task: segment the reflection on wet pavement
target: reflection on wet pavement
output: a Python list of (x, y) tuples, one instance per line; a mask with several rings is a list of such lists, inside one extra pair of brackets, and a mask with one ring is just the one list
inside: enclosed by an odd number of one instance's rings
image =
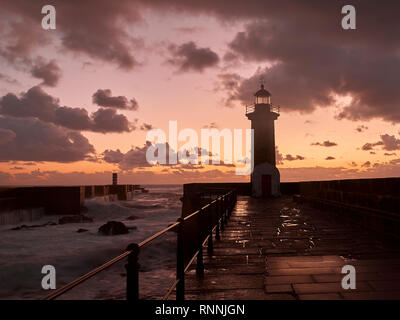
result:
[[(385, 240), (353, 225), (346, 224), (334, 215), (294, 202), (291, 197), (283, 197), (275, 199), (255, 199), (248, 197), (239, 197), (236, 207), (219, 241), (214, 241), (214, 251), (211, 257), (204, 250), (206, 275), (200, 279), (196, 277), (193, 267), (187, 274), (187, 299), (343, 299), (376, 299), (383, 298), (400, 299), (400, 247), (398, 242)], [(357, 273), (357, 289), (348, 291), (341, 288), (341, 268), (347, 264), (355, 265)]]

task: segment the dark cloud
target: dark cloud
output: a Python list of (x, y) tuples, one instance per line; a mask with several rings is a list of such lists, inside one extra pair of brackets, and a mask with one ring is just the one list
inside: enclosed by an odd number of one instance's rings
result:
[(147, 131), (153, 129), (153, 126), (150, 124), (144, 123), (140, 126), (140, 130), (145, 131)]
[(212, 14), (222, 21), (247, 21), (244, 30), (238, 32), (229, 45), (232, 56), (237, 55), (244, 61), (271, 65), (261, 68), (250, 78), (242, 81), (239, 89), (231, 91), (230, 98), (247, 104), (258, 85), (259, 76), (264, 77), (268, 90), (273, 94), (273, 102), (282, 106), (285, 111), (297, 110), (303, 112), (311, 112), (318, 106), (328, 106), (334, 102), (332, 93), (353, 96), (353, 102), (338, 113), (338, 119), (361, 120), (375, 118), (381, 118), (390, 122), (400, 122), (400, 92), (397, 87), (400, 70), (400, 59), (398, 52), (400, 45), (399, 35), (400, 29), (397, 15), (392, 13), (400, 11), (400, 3), (396, 1), (387, 1), (383, 4), (378, 1), (367, 1), (356, 0), (351, 3), (357, 10), (357, 30), (345, 31), (339, 26), (342, 16), (341, 7), (346, 3), (334, 1), (294, 1), (286, 0), (274, 2), (258, 0), (250, 1), (231, 0), (228, 5), (223, 1), (204, 1), (197, 3), (190, 1), (177, 0), (164, 3), (160, 0), (152, 1), (147, 5), (165, 10), (174, 8), (186, 12)]
[[(61, 41), (63, 49), (75, 54), (84, 54), (96, 59), (117, 64), (121, 68), (129, 70), (139, 64), (131, 52), (139, 46), (141, 41), (135, 41), (126, 31), (125, 26), (137, 23), (141, 20), (136, 3), (128, 0), (121, 0), (116, 3), (112, 3), (108, 0), (84, 1), (73, 0), (69, 1), (54, 0), (51, 4), (57, 8), (57, 29), (52, 34), (56, 34)], [(50, 35), (40, 28), (41, 8), (48, 3), (44, 0), (34, 1), (22, 1), (0, 0), (2, 11), (10, 17), (9, 27), (10, 31), (6, 32), (6, 41), (0, 53), (8, 59), (15, 61), (17, 57), (25, 58), (36, 48), (49, 41)]]
[(381, 145), (381, 143), (378, 144), (374, 143), (365, 143), (362, 147), (361, 149), (364, 151), (374, 150), (373, 149), (373, 147), (377, 145)]
[(299, 160), (303, 160), (306, 158), (304, 157), (299, 155), (293, 156), (291, 154), (287, 154), (283, 159), (283, 160), (292, 161)]
[(387, 156), (396, 156), (397, 154), (393, 152), (391, 153), (389, 153), (385, 152), (384, 155)]
[(392, 135), (385, 134), (380, 136), (381, 140), (377, 142), (373, 143), (365, 143), (361, 148), (363, 151), (367, 151), (372, 150), (377, 146), (382, 146), (382, 149), (385, 150), (389, 151), (400, 150), (400, 139), (398, 139), (393, 135)]
[(93, 103), (103, 107), (116, 108), (121, 109), (132, 110), (136, 110), (138, 109), (138, 105), (137, 101), (133, 98), (130, 100), (124, 96), (112, 96), (112, 93), (110, 89), (99, 89), (92, 95)]
[[(159, 143), (153, 144), (147, 140), (146, 144), (141, 147), (132, 147), (129, 151), (124, 154), (119, 150), (114, 151), (112, 150), (105, 150), (102, 155), (105, 162), (117, 164), (121, 170), (129, 170), (139, 168), (144, 168), (159, 165), (176, 169), (199, 169), (203, 167), (200, 163), (202, 157), (209, 157), (210, 161), (213, 156), (213, 153), (200, 147), (196, 147), (189, 149), (179, 150), (179, 152), (174, 151), (169, 145), (168, 143)], [(165, 163), (151, 163), (147, 161), (146, 154), (148, 151), (158, 157), (160, 150), (165, 150), (166, 154)], [(179, 161), (179, 159), (187, 158), (192, 157), (198, 160), (199, 164), (185, 163)], [(177, 154), (178, 160), (178, 164), (170, 164), (170, 152), (173, 154)], [(219, 164), (209, 164), (214, 166), (235, 167), (235, 164), (226, 163), (221, 160)]]
[(398, 139), (393, 135), (383, 134), (385, 135), (381, 135), (381, 139), (383, 144), (383, 149), (388, 151), (399, 150), (400, 150), (400, 139)]
[(329, 147), (337, 146), (338, 144), (334, 142), (332, 142), (328, 140), (327, 140), (323, 142), (319, 142), (311, 143), (312, 146), (316, 146)]
[(177, 67), (179, 71), (183, 72), (192, 71), (201, 72), (208, 67), (212, 67), (217, 65), (219, 61), (218, 55), (209, 48), (202, 48), (198, 47), (194, 42), (188, 42), (178, 46), (176, 45), (170, 45), (168, 49), (172, 57), (168, 59), (169, 63)]
[(362, 132), (368, 130), (368, 127), (364, 125), (361, 125), (359, 126), (355, 129), (357, 132)]
[(335, 160), (335, 157), (329, 156), (328, 156), (324, 159), (327, 160)]
[(124, 155), (118, 148), (116, 151), (110, 150), (105, 150), (103, 153), (103, 160), (108, 163), (118, 163), (122, 161), (124, 156)]
[(137, 129), (132, 126), (128, 120), (124, 115), (116, 113), (116, 110), (112, 109), (107, 109), (101, 108), (92, 114), (92, 122), (93, 120), (92, 130), (98, 132), (104, 133), (113, 132), (121, 133), (124, 132), (128, 132)]
[(94, 148), (84, 136), (78, 132), (65, 130), (52, 124), (33, 119), (28, 119), (8, 118), (0, 117), (0, 132), (13, 132), (13, 139), (6, 140), (1, 144), (0, 161), (7, 161), (11, 160), (24, 161), (46, 161), (69, 162), (83, 160), (90, 154), (94, 152)]
[(364, 167), (368, 167), (367, 168), (371, 166), (371, 162), (369, 161), (367, 161), (360, 166)]
[(125, 116), (121, 114), (116, 114), (116, 109), (105, 109), (101, 108), (89, 116), (87, 110), (82, 108), (73, 108), (65, 106), (60, 106), (59, 100), (49, 95), (39, 86), (36, 86), (23, 93), (18, 98), (15, 94), (9, 93), (0, 98), (0, 115), (22, 118), (36, 118), (42, 121), (52, 123), (66, 128), (75, 130), (92, 131), (105, 133), (110, 132), (128, 132), (135, 129)]
[(217, 129), (219, 128), (217, 124), (214, 122), (212, 122), (206, 125), (202, 126), (202, 128), (207, 129)]
[[(26, 19), (22, 16), (24, 15), (23, 6), (26, 4), (19, 0), (18, 4), (23, 10), (19, 12), (14, 12), (15, 16), (4, 17), (1, 21), (0, 30), (0, 35), (2, 39), (0, 43), (0, 56), (4, 58), (8, 63), (13, 64), (18, 69), (20, 69), (22, 65), (30, 65), (32, 62), (31, 52), (38, 47), (42, 47), (49, 43), (48, 34), (44, 33), (42, 29), (38, 27), (38, 23), (37, 19)], [(0, 0), (0, 5), (4, 13), (8, 10), (9, 6), (13, 6), (18, 3), (15, 1)], [(37, 12), (41, 12), (40, 8)]]
[(39, 59), (32, 68), (31, 71), (31, 75), (36, 78), (42, 79), (43, 81), (41, 84), (46, 86), (55, 87), (57, 84), (61, 76), (61, 70), (56, 62), (53, 60), (49, 62), (45, 62), (41, 59)]
[(15, 139), (16, 135), (14, 131), (7, 129), (0, 128), (0, 145), (7, 143)]
[(119, 163), (119, 165), (120, 169), (125, 170), (129, 170), (135, 168), (139, 168), (148, 167), (152, 165), (146, 160), (146, 155), (147, 149), (151, 146), (151, 142), (146, 142), (146, 144), (142, 147), (134, 147), (126, 153), (124, 154), (123, 158)]

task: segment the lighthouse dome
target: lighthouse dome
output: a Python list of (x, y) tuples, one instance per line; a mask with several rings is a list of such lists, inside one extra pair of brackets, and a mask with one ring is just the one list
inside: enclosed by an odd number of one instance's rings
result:
[(261, 89), (257, 91), (254, 95), (256, 97), (269, 97), (271, 96), (270, 92), (265, 89), (263, 83), (261, 86)]
[(265, 89), (263, 84), (262, 84), (260, 89), (254, 94), (255, 98), (255, 104), (270, 104), (270, 100), (271, 94)]

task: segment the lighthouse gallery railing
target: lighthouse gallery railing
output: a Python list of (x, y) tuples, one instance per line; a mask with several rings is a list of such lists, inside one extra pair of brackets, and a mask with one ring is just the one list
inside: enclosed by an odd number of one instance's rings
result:
[[(280, 106), (274, 105), (270, 104), (272, 105), (269, 105), (269, 108), (271, 112), (276, 112), (274, 113), (280, 114)], [(250, 105), (246, 106), (246, 113), (245, 113), (246, 115), (250, 113), (253, 113), (255, 110), (255, 105), (253, 104), (254, 105)]]

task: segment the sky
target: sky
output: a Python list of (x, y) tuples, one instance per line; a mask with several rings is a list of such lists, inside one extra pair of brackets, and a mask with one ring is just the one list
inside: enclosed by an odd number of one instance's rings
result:
[(245, 115), (245, 106), (252, 103), (261, 81), (272, 95), (272, 103), (280, 106), (280, 116), (275, 124), (278, 167), (282, 181), (297, 181), (400, 176), (400, 90), (396, 87), (400, 82), (400, 26), (398, 19), (399, 1), (350, 1), (356, 10), (356, 30), (344, 30), (341, 25), (343, 1), (316, 1), (217, 0), (191, 1), (185, 0), (51, 1), (56, 10), (56, 30), (43, 30), (41, 9), (47, 1), (0, 0), (0, 185), (70, 185), (111, 183), (111, 172), (119, 172), (119, 183), (155, 184), (201, 182), (249, 181), (249, 176), (236, 175), (234, 166), (224, 163), (217, 165), (151, 165), (144, 159), (148, 147), (146, 136), (151, 129), (163, 129), (168, 135), (169, 121), (177, 121), (178, 130), (191, 128), (200, 134), (202, 128), (249, 129), (251, 124)]

